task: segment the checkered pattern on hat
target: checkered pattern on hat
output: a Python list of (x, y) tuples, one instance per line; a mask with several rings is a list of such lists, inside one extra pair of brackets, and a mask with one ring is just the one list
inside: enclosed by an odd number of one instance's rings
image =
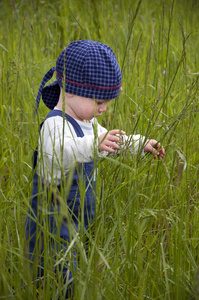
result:
[[(118, 97), (121, 84), (121, 72), (114, 53), (111, 48), (104, 44), (86, 40), (79, 40), (71, 43), (66, 49), (62, 51), (57, 60), (56, 65), (56, 75), (57, 81), (45, 87), (41, 85), (40, 87), (42, 91), (42, 98), (45, 104), (50, 108), (56, 106), (59, 98), (59, 87), (65, 87), (65, 92), (84, 97), (96, 99), (104, 99), (102, 100), (113, 99)], [(46, 80), (43, 79), (42, 83)]]

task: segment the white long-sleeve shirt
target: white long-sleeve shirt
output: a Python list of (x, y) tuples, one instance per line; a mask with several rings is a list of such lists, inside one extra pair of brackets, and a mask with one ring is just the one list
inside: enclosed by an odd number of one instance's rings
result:
[[(97, 150), (98, 142), (98, 137), (103, 133), (107, 132), (107, 129), (103, 127), (98, 123), (96, 118), (94, 118), (89, 122), (83, 122), (78, 120), (74, 120), (79, 124), (84, 134), (84, 137), (77, 137), (76, 133), (71, 123), (59, 116), (54, 116), (46, 119), (42, 127), (39, 141), (38, 154), (38, 158), (39, 172), (46, 181), (51, 182), (52, 178), (59, 184), (61, 179), (62, 171), (66, 175), (73, 166), (78, 162), (84, 163), (92, 161)], [(124, 145), (127, 142), (132, 151), (136, 152), (143, 143), (145, 138), (138, 134), (139, 135), (123, 136)], [(100, 156), (105, 156), (109, 153), (104, 151), (100, 152)], [(96, 137), (94, 134), (94, 126), (96, 129)]]

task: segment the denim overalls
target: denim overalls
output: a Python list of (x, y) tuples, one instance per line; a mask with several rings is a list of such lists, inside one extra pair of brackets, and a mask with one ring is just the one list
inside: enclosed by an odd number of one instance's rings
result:
[[(75, 224), (76, 230), (80, 230), (79, 225), (81, 213), (80, 206), (80, 200), (79, 183), (80, 181), (79, 176), (83, 176), (83, 181), (85, 185), (85, 189), (86, 191), (84, 201), (84, 226), (87, 231), (89, 226), (92, 221), (94, 217), (95, 207), (95, 192), (93, 176), (93, 161), (87, 163), (79, 163), (77, 168), (75, 169), (69, 194), (66, 200), (68, 208), (71, 213), (73, 224)], [(37, 245), (37, 233), (38, 229), (37, 222), (42, 223), (42, 221), (39, 215), (39, 198), (38, 193), (39, 177), (36, 171), (33, 178), (33, 187), (31, 200), (30, 202), (29, 215), (26, 219), (26, 238), (29, 243), (29, 258), (34, 261), (35, 253), (38, 255), (35, 245)], [(69, 230), (67, 224), (67, 220), (63, 217), (63, 222), (59, 229), (59, 233), (57, 233), (56, 222), (53, 214), (55, 210), (55, 202), (56, 202), (57, 209), (59, 212), (60, 208), (59, 201), (55, 201), (55, 196), (54, 197), (52, 193), (49, 209), (48, 220), (51, 232), (56, 235), (58, 234), (65, 241), (70, 243)], [(77, 137), (83, 137), (84, 133), (79, 125), (73, 118), (66, 114), (65, 115), (66, 120), (71, 123), (76, 133)], [(38, 266), (38, 272), (37, 277), (43, 277), (44, 256), (41, 256), (40, 261), (41, 268)], [(58, 110), (53, 110), (47, 115), (46, 119), (58, 115), (63, 117), (63, 112)], [(34, 153), (34, 167), (36, 167), (37, 161), (37, 150)], [(66, 243), (62, 243), (62, 248), (64, 252), (68, 249)], [(67, 267), (63, 267), (63, 277), (67, 271)], [(43, 245), (40, 245), (40, 253), (42, 253), (44, 249)], [(61, 188), (60, 186), (57, 187), (60, 193)], [(76, 263), (76, 258), (74, 258), (74, 266)], [(44, 184), (42, 181), (42, 186), (44, 190)], [(72, 277), (71, 272), (69, 277)], [(50, 248), (49, 252), (53, 250)], [(47, 192), (48, 194), (48, 187)]]

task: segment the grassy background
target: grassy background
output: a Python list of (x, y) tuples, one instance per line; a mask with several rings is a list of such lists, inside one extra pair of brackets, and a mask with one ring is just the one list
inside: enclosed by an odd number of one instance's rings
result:
[[(109, 129), (118, 128), (125, 130), (129, 134), (141, 133), (147, 137), (153, 137), (162, 142), (166, 150), (164, 162), (155, 160), (147, 155), (143, 158), (132, 156), (127, 153), (115, 158), (107, 158), (99, 163), (98, 182), (97, 216), (95, 224), (95, 235), (90, 236), (89, 257), (85, 257), (80, 237), (77, 243), (79, 258), (75, 280), (76, 299), (195, 299), (199, 299), (199, 273), (198, 269), (199, 239), (199, 228), (198, 181), (199, 165), (198, 146), (199, 142), (198, 101), (198, 86), (199, 64), (198, 58), (199, 38), (199, 4), (197, 0), (155, 1), (106, 0), (47, 1), (0, 1), (0, 88), (1, 114), (0, 129), (1, 139), (0, 172), (0, 254), (0, 299), (36, 299), (37, 292), (24, 256), (24, 220), (27, 213), (31, 191), (31, 157), (38, 140), (38, 124), (48, 111), (41, 102), (37, 117), (33, 116), (36, 95), (43, 75), (55, 64), (58, 54), (72, 41), (80, 39), (91, 39), (108, 44), (115, 52), (123, 73), (122, 91), (119, 98), (110, 103), (106, 114), (99, 121)], [(45, 288), (39, 291), (39, 299), (57, 299), (62, 286), (61, 281), (57, 283), (52, 268), (46, 271)]]

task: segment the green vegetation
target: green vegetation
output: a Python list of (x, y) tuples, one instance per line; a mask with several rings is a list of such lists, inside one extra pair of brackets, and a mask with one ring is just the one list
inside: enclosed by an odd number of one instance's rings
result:
[[(158, 140), (164, 145), (166, 152), (164, 160), (155, 160), (149, 155), (142, 157), (124, 153), (117, 157), (108, 157), (98, 163), (97, 208), (96, 221), (88, 235), (89, 239), (89, 249), (86, 257), (83, 241), (84, 235), (76, 235), (68, 255), (69, 263), (72, 256), (72, 250), (75, 244), (78, 250), (78, 262), (74, 280), (75, 299), (181, 299), (199, 299), (199, 200), (199, 155), (198, 87), (199, 65), (198, 55), (199, 43), (199, 4), (197, 0), (152, 0), (135, 1), (125, 0), (71, 0), (40, 1), (10, 0), (0, 2), (0, 51), (1, 55), (0, 68), (0, 135), (1, 139), (0, 170), (0, 299), (58, 299), (59, 294), (64, 287), (59, 272), (54, 274), (52, 256), (45, 253), (50, 266), (45, 268), (44, 288), (37, 290), (32, 278), (27, 259), (24, 255), (24, 224), (30, 200), (33, 174), (31, 164), (31, 158), (38, 139), (38, 125), (49, 110), (41, 103), (37, 116), (34, 115), (36, 94), (43, 75), (54, 65), (58, 55), (71, 41), (79, 39), (91, 39), (108, 44), (115, 52), (123, 73), (122, 91), (120, 97), (109, 104), (107, 113), (100, 120), (101, 124), (110, 129), (119, 128), (130, 134), (140, 133)], [(46, 235), (47, 242), (50, 235), (47, 230)]]

